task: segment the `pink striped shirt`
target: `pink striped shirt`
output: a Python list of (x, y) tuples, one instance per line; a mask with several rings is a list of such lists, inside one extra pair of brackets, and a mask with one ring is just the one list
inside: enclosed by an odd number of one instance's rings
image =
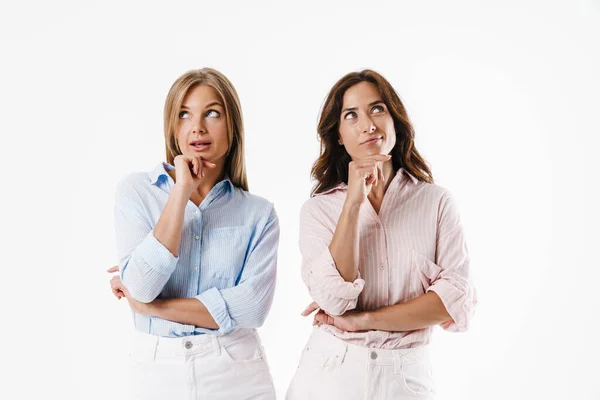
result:
[[(440, 325), (446, 330), (459, 332), (467, 330), (476, 302), (476, 293), (469, 276), (469, 258), (457, 208), (449, 192), (444, 188), (419, 181), (405, 170), (400, 169), (388, 187), (378, 215), (368, 200), (361, 206), (359, 221), (359, 277), (353, 282), (347, 282), (340, 276), (328, 247), (332, 239), (346, 196), (347, 185), (343, 184), (309, 199), (302, 207), (300, 221), (300, 248), (302, 256), (302, 276), (311, 296), (323, 310), (333, 315), (339, 315), (350, 309), (370, 310), (407, 301), (434, 290), (442, 300), (452, 319)], [(405, 348), (428, 343), (432, 328), (402, 332), (369, 331), (365, 332), (346, 332), (329, 325), (320, 325), (322, 329), (345, 341), (362, 346), (389, 349)]]

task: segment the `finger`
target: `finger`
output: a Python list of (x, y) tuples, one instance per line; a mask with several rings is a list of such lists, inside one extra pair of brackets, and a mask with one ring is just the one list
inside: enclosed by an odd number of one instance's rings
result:
[(198, 172), (195, 174), (199, 177), (204, 177), (204, 170), (203, 161), (199, 155), (196, 159), (197, 161), (196, 160), (198, 167)]
[(381, 163), (378, 163), (377, 169), (378, 171), (378, 179), (382, 180), (380, 181), (385, 181), (385, 179), (383, 173), (383, 165), (382, 167)]
[(207, 160), (202, 160), (202, 165), (209, 168), (216, 168), (217, 166), (216, 164)]
[(356, 175), (361, 178), (365, 178), (367, 175), (368, 174), (373, 174), (377, 167), (376, 164), (372, 164), (372, 165), (365, 166), (360, 168), (356, 171)]
[(315, 320), (320, 323), (323, 323), (331, 325), (329, 322), (329, 316), (323, 313), (319, 313), (315, 315)]
[(379, 170), (377, 164), (373, 167), (372, 177), (373, 175), (373, 182), (376, 186), (377, 185), (379, 176)]
[(107, 270), (107, 272), (111, 273), (118, 272), (119, 272), (119, 267), (120, 266), (116, 265), (112, 267)]
[(359, 159), (358, 158), (355, 162), (357, 163), (368, 162), (368, 161), (383, 162), (389, 161), (391, 159), (391, 155), (387, 154), (377, 154), (375, 155), (370, 155), (366, 157)]
[(387, 154), (381, 154), (377, 155), (369, 156), (369, 159), (372, 159), (376, 161), (380, 161), (384, 162), (387, 161), (391, 159), (391, 155)]
[(316, 302), (312, 302), (301, 314), (303, 316), (307, 316), (309, 315), (316, 310), (320, 308)]
[(358, 170), (366, 168), (371, 168), (372, 166), (377, 164), (377, 161), (375, 160), (364, 160), (366, 161), (362, 161), (358, 162), (355, 166), (355, 169)]
[(377, 172), (372, 169), (371, 169), (365, 172), (365, 182), (367, 185), (371, 185), (375, 183), (376, 183), (376, 176)]
[(197, 165), (199, 164), (197, 159), (194, 157), (190, 159), (192, 166), (192, 171), (194, 175), (198, 175), (199, 166)]

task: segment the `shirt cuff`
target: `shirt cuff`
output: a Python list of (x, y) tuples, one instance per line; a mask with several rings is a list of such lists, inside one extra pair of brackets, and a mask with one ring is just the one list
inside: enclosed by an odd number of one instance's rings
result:
[(197, 296), (195, 298), (202, 302), (219, 327), (216, 331), (221, 334), (226, 334), (234, 330), (234, 324), (227, 309), (227, 305), (221, 294), (217, 288), (214, 287), (209, 289)]
[(358, 272), (357, 277), (353, 282), (347, 282), (341, 276), (335, 265), (335, 262), (332, 257), (329, 250), (325, 250), (322, 255), (312, 262), (308, 272), (308, 280), (310, 288), (317, 288), (333, 297), (349, 300), (356, 299), (363, 290), (365, 282), (360, 276), (360, 272)]
[(347, 311), (356, 307), (357, 301), (360, 294), (364, 288), (365, 283), (358, 272), (356, 280), (348, 282), (343, 279), (336, 267), (332, 256), (328, 249), (309, 265), (306, 275), (306, 282), (310, 293), (313, 298), (322, 309), (333, 315), (340, 315)]
[(474, 290), (472, 296), (460, 290), (446, 280), (440, 279), (427, 289), (427, 292), (433, 291), (439, 296), (452, 319), (439, 325), (444, 329), (453, 332), (463, 332), (467, 330), (471, 319), (476, 301)]
[(175, 269), (178, 259), (160, 242), (155, 238), (153, 231), (151, 231), (136, 249), (139, 256), (149, 268), (163, 275), (171, 275)]

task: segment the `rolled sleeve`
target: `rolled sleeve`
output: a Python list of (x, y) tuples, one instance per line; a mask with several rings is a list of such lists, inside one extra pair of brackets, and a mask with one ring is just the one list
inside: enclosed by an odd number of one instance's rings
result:
[(115, 232), (121, 279), (133, 298), (144, 303), (151, 302), (159, 295), (176, 267), (178, 260), (166, 247), (155, 238), (150, 217), (145, 210), (144, 204), (144, 197), (137, 192), (131, 180), (124, 180), (117, 186), (115, 206)]
[(203, 303), (219, 327), (216, 331), (220, 334), (225, 334), (231, 332), (235, 327), (232, 319), (228, 311), (226, 303), (218, 289), (214, 287), (195, 297)]
[(161, 242), (157, 240), (152, 230), (144, 240), (136, 249), (135, 253), (140, 259), (140, 263), (159, 274), (166, 275), (171, 275), (175, 268), (178, 258), (173, 255)]
[(333, 238), (333, 232), (322, 223), (319, 218), (319, 210), (317, 210), (307, 202), (302, 208), (300, 220), (300, 249), (302, 256), (302, 276), (311, 296), (321, 309), (332, 315), (340, 315), (349, 310), (356, 308), (359, 296), (364, 288), (365, 282), (358, 273), (357, 278), (351, 282), (345, 281), (338, 271), (328, 246)]
[(476, 299), (471, 297), (475, 296), (474, 289), (467, 291), (462, 290), (456, 287), (449, 281), (445, 279), (440, 279), (426, 291), (433, 291), (439, 296), (452, 319), (439, 325), (444, 329), (453, 332), (462, 332), (467, 331), (474, 312), (474, 306), (476, 303)]
[(178, 260), (165, 246), (156, 239), (152, 231), (148, 233), (145, 239), (136, 247), (128, 261), (123, 264), (120, 269), (120, 273), (123, 284), (126, 286), (132, 297), (141, 302), (147, 303), (153, 301), (160, 293), (169, 279), (176, 267)]
[[(341, 277), (329, 250), (327, 246), (323, 245), (324, 248), (319, 256), (309, 263), (303, 265), (303, 279), (308, 288), (310, 295), (320, 308), (332, 315), (340, 315), (349, 310), (356, 308), (358, 298), (364, 287), (365, 282), (360, 276), (360, 272), (354, 281), (348, 282)], [(307, 243), (301, 244), (301, 248), (307, 246)]]
[(470, 265), (467, 247), (458, 212), (452, 197), (448, 194), (442, 201), (440, 209), (440, 215), (438, 225), (437, 252), (436, 263), (441, 272), (426, 291), (433, 291), (439, 296), (452, 319), (439, 325), (444, 329), (453, 332), (462, 332), (468, 329), (473, 316), (475, 307), (477, 303), (477, 295), (470, 276)]

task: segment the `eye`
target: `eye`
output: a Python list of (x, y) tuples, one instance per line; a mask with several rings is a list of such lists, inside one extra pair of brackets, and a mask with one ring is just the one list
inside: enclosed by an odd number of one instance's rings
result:
[(181, 119), (185, 119), (190, 118), (190, 113), (187, 111), (181, 111), (179, 114), (179, 118)]
[(371, 111), (374, 114), (381, 113), (385, 111), (383, 106), (377, 105), (373, 107)]
[(214, 117), (216, 118), (220, 116), (221, 115), (218, 111), (214, 110), (210, 110), (206, 113), (206, 117)]
[(355, 119), (356, 117), (356, 113), (354, 112), (351, 112), (347, 113), (344, 117), (345, 120)]

